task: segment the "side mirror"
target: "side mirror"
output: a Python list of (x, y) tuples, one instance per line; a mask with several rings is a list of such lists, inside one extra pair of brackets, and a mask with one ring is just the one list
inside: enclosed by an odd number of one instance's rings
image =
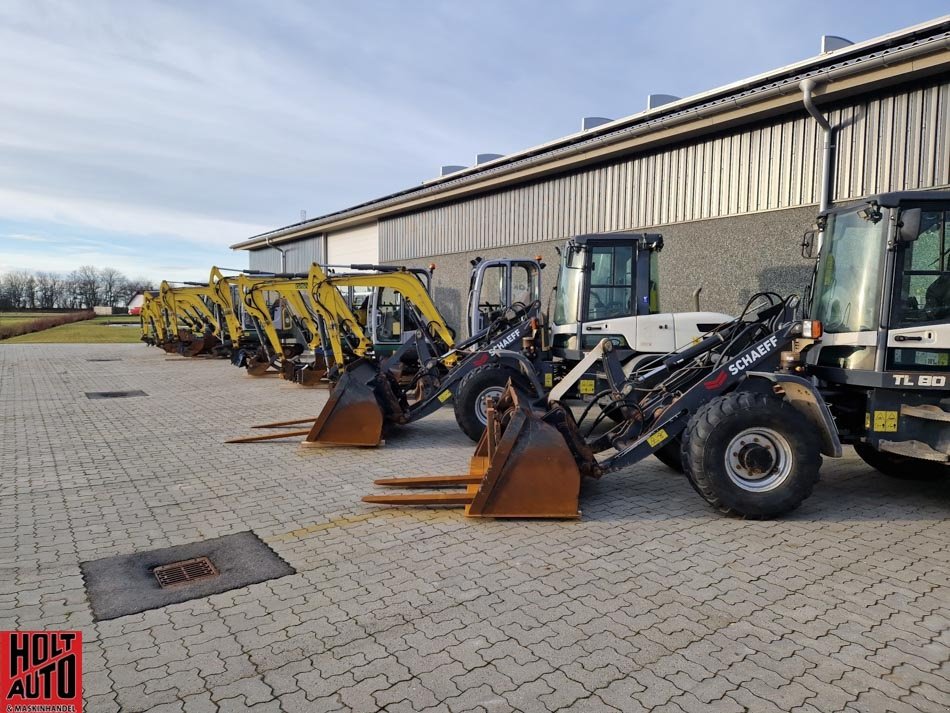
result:
[(817, 259), (819, 248), (817, 238), (819, 231), (818, 227), (814, 226), (804, 232), (801, 244), (801, 253), (803, 258), (810, 259)]
[(922, 211), (920, 208), (903, 210), (900, 215), (899, 232), (899, 240), (903, 242), (914, 242), (919, 236)]

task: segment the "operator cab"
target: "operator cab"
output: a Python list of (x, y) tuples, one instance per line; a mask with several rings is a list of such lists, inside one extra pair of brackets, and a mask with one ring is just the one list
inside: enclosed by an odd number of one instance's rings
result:
[[(380, 355), (390, 355), (412, 336), (415, 330), (425, 328), (426, 324), (419, 324), (418, 314), (409, 301), (398, 291), (391, 287), (373, 288), (367, 302), (369, 309), (369, 335), (373, 342), (375, 352)], [(423, 268), (406, 268), (406, 270), (417, 277), (427, 292), (431, 291), (431, 271)]]
[[(950, 472), (950, 400), (947, 396), (950, 385), (950, 192), (896, 192), (869, 197), (857, 205), (830, 210), (820, 215), (817, 229), (823, 231), (808, 309), (809, 316), (822, 322), (825, 334), (806, 354), (808, 370), (830, 394), (829, 401), (842, 442), (850, 443), (867, 463), (888, 474), (943, 475)], [(806, 237), (802, 250), (809, 258), (814, 240)]]
[(544, 264), (540, 259), (483, 259), (478, 257), (471, 261), (473, 268), (471, 273), (468, 300), (468, 318), (469, 336), (474, 335), (486, 329), (512, 306), (526, 309), (534, 302), (540, 300), (541, 282), (541, 274)]
[[(834, 209), (820, 215), (817, 228), (823, 232), (815, 271), (808, 310), (809, 316), (822, 322), (825, 336), (808, 357), (814, 365), (854, 372), (915, 371), (950, 372), (950, 192), (898, 192), (869, 197), (857, 205)], [(812, 246), (806, 239), (806, 252)]]

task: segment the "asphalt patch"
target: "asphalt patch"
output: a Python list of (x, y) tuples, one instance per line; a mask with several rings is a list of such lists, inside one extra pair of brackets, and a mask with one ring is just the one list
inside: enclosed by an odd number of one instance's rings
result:
[[(296, 573), (295, 569), (285, 562), (252, 532), (248, 531), (213, 539), (134, 554), (113, 556), (80, 564), (95, 621), (108, 620), (243, 587)], [(206, 556), (220, 572), (217, 576), (169, 588), (162, 588), (153, 573), (155, 567)]]

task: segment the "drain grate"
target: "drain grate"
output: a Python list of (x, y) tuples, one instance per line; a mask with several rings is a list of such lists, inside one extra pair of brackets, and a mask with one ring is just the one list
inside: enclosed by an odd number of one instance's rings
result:
[(152, 571), (162, 589), (179, 586), (193, 582), (207, 579), (217, 576), (219, 572), (207, 557), (199, 557), (157, 567)]
[(147, 396), (146, 392), (139, 390), (131, 390), (129, 391), (116, 391), (94, 392), (85, 392), (86, 397), (89, 399), (100, 399), (123, 398)]
[(90, 362), (114, 362), (121, 361), (121, 359), (115, 358), (90, 358), (85, 361)]

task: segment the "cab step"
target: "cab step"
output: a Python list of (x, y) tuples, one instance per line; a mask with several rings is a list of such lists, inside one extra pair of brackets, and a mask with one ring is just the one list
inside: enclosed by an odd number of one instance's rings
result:
[(917, 440), (899, 441), (893, 441), (881, 440), (878, 445), (880, 450), (886, 452), (906, 457), (942, 463), (946, 463), (950, 462), (950, 455), (938, 451), (927, 444)]

